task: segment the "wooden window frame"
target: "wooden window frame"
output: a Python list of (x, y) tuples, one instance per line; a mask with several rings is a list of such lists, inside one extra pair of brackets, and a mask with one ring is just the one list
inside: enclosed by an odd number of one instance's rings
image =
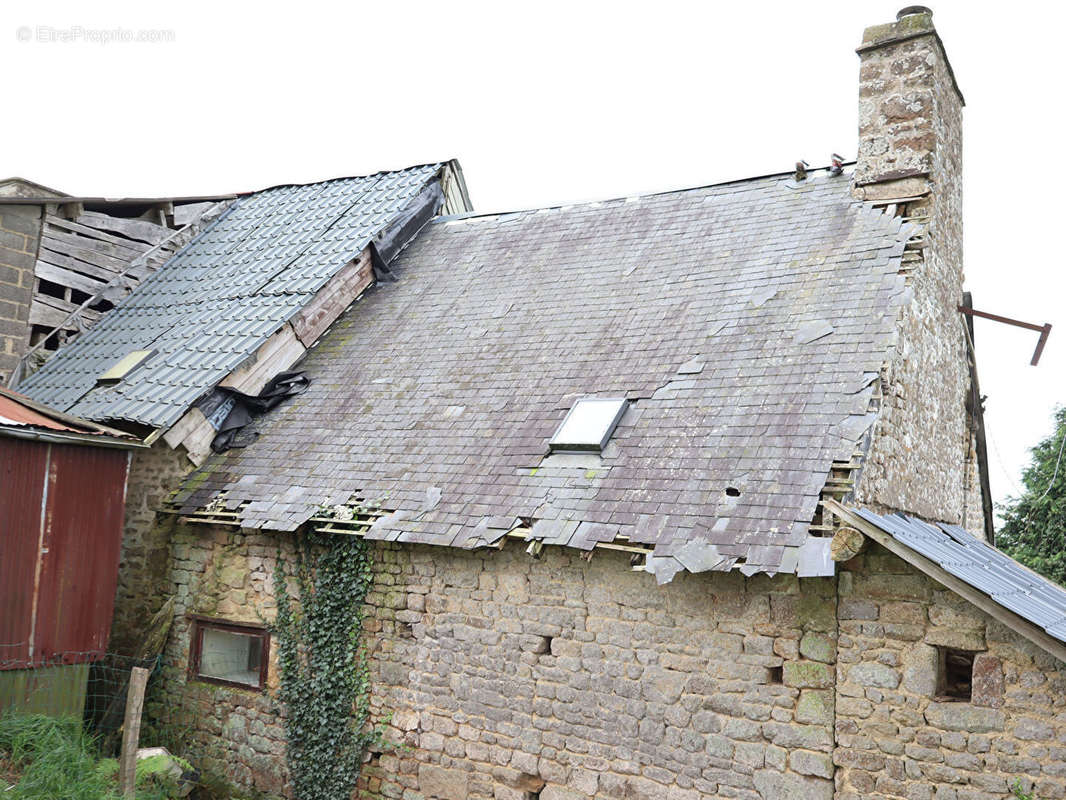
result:
[[(226, 620), (200, 615), (191, 614), (186, 616), (191, 621), (188, 675), (189, 680), (257, 692), (262, 692), (266, 689), (269, 666), (270, 644), (271, 637), (268, 629), (263, 625)], [(258, 635), (261, 642), (260, 669), (258, 685), (210, 677), (200, 673), (200, 666), (204, 630), (214, 630), (245, 635)]]

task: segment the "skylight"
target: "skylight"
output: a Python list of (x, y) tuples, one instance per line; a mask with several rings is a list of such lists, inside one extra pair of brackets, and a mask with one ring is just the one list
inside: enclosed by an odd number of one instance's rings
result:
[(561, 425), (549, 442), (549, 446), (552, 451), (599, 451), (605, 446), (627, 406), (627, 401), (622, 399), (584, 398), (577, 401), (568, 413)]
[(155, 350), (138, 350), (129, 353), (113, 365), (97, 379), (99, 383), (116, 383), (120, 381), (127, 375), (151, 356), (155, 353)]

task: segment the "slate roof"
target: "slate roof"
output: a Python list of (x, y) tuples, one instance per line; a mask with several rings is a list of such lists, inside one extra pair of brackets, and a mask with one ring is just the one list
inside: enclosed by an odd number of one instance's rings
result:
[(961, 527), (944, 523), (930, 524), (903, 514), (880, 515), (865, 509), (854, 509), (855, 513), (890, 535), (896, 540), (938, 565), (947, 572), (993, 599), (996, 603), (1038, 626), (1053, 638), (1066, 643), (1066, 589), (1031, 571), (986, 542), (978, 539)]
[[(190, 405), (253, 354), (262, 343), (305, 305), (340, 268), (363, 250), (373, 237), (402, 212), (440, 171), (443, 164), (431, 164), (393, 172), (300, 185), (278, 186), (240, 198), (220, 217), (83, 335), (58, 351), (42, 368), (20, 384), (20, 390), (36, 400), (92, 420), (124, 420), (157, 428), (170, 426), (181, 417)], [(157, 353), (118, 384), (96, 387), (97, 377), (130, 351), (152, 349)]]
[[(895, 341), (895, 320), (906, 291), (898, 266), (910, 225), (851, 198), (850, 179), (819, 172), (803, 183), (775, 176), (671, 193), (561, 208), (434, 221), (393, 265), (399, 282), (377, 285), (349, 309), (301, 366), (312, 379), (309, 391), (262, 419), (257, 443), (211, 459), (175, 499), (186, 513), (223, 498), (245, 526), (291, 531), (322, 507), (347, 502), (354, 494), (394, 512), (374, 525), (368, 537), (470, 547), (496, 542), (518, 517), (532, 524), (532, 536), (545, 542), (591, 550), (597, 541), (627, 540), (656, 546), (648, 568), (667, 580), (680, 568), (803, 573), (804, 549), (815, 543), (819, 558), (828, 540), (808, 538), (808, 529), (833, 459), (848, 460), (871, 422), (871, 385)], [(577, 397), (629, 397), (632, 402), (601, 457), (548, 454), (547, 442)]]

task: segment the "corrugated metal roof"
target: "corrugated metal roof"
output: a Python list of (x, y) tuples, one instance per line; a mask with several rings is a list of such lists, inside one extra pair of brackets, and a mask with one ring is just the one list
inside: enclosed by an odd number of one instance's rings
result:
[[(373, 237), (401, 213), (428, 183), (438, 178), (442, 163), (369, 176), (271, 188), (236, 200), (227, 212), (156, 272), (90, 330), (55, 355), (19, 386), (30, 397), (89, 419), (130, 421), (157, 428), (173, 425), (193, 402), (245, 361), (281, 325), (306, 305), (336, 272), (366, 247)], [(97, 387), (97, 378), (131, 350), (155, 349), (157, 353), (117, 385)]]
[[(244, 526), (291, 530), (323, 507), (356, 495), (398, 512), (376, 523), (370, 537), (475, 548), (489, 540), (486, 518), (531, 519), (533, 539), (588, 550), (598, 542), (622, 539), (655, 547), (649, 566), (664, 578), (680, 568), (823, 574), (827, 539), (807, 545), (808, 530), (833, 460), (848, 460), (870, 424), (871, 383), (892, 352), (898, 309), (908, 296), (899, 261), (911, 229), (900, 219), (853, 199), (849, 178), (817, 173), (799, 185), (788, 176), (775, 176), (653, 196), (534, 211), (435, 221), (391, 266), (399, 281), (378, 286), (344, 315), (302, 364), (313, 382), (298, 404), (282, 406), (261, 420), (257, 442), (209, 461), (178, 500), (185, 511), (200, 509), (222, 491)], [(630, 405), (600, 457), (548, 454), (548, 441), (577, 397), (628, 397)], [(797, 336), (816, 323), (818, 336)]]
[(0, 386), (0, 429), (5, 427), (44, 430), (75, 434), (82, 436), (96, 436), (112, 439), (134, 440), (129, 434), (56, 411), (33, 401), (17, 392)]
[(855, 513), (887, 533), (896, 540), (933, 562), (952, 575), (992, 598), (997, 603), (1044, 630), (1047, 634), (1060, 641), (1066, 642), (1066, 589), (1026, 568), (1002, 552), (958, 526), (941, 523), (934, 525), (902, 514), (880, 515), (864, 509), (855, 509)]

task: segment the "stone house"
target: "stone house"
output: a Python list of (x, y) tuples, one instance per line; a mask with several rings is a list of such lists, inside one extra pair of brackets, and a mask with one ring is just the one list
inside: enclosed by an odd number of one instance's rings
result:
[(292, 557), (296, 529), (362, 536), (374, 543), (375, 581), (368, 603), (374, 714), (398, 748), (372, 755), (363, 772), (363, 796), (432, 800), (803, 798), (952, 800), (1007, 797), (1016, 778), (1046, 798), (1066, 797), (1066, 593), (993, 548), (971, 336), (962, 319), (961, 95), (929, 11), (912, 6), (893, 23), (866, 29), (860, 48), (859, 150), (855, 163), (614, 201), (495, 215), (458, 214), (435, 217), (337, 320), (297, 365), (310, 382), (300, 396), (255, 419), (248, 445), (211, 456), (161, 508), (150, 538), (168, 545), (162, 594), (178, 598), (162, 688), (171, 708), (187, 711), (204, 758), (242, 784), (285, 795), (284, 733), (270, 694), (279, 679), (270, 646), (276, 560)]

